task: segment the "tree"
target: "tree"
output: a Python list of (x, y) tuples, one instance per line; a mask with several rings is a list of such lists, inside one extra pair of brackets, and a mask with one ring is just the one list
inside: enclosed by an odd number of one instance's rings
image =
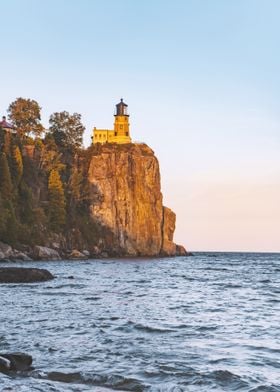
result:
[(2, 152), (0, 155), (0, 189), (3, 200), (11, 200), (12, 196), (12, 191), (13, 187), (12, 186), (12, 182), (11, 178), (10, 171), (7, 159), (6, 154)]
[(33, 219), (33, 197), (31, 188), (26, 184), (24, 180), (20, 183), (19, 188), (19, 192), (18, 211), (21, 223), (26, 223), (30, 225), (34, 224)]
[(16, 218), (14, 206), (10, 200), (9, 200), (7, 201), (6, 202), (6, 209), (8, 213), (7, 218), (6, 224), (5, 231), (2, 236), (3, 240), (7, 243), (12, 245), (16, 243), (18, 234), (18, 226), (19, 228), (18, 222)]
[(48, 185), (49, 201), (49, 220), (50, 228), (58, 233), (62, 229), (65, 224), (66, 217), (65, 202), (65, 197), (62, 182), (59, 174), (57, 170), (51, 170), (49, 177)]
[(8, 109), (9, 118), (13, 123), (16, 126), (18, 134), (22, 137), (23, 136), (27, 136), (31, 134), (35, 135), (35, 137), (39, 137), (42, 133), (44, 128), (41, 123), (41, 117), (40, 113), (41, 109), (38, 103), (34, 100), (21, 98), (17, 98), (13, 103), (11, 103)]
[(18, 146), (14, 145), (12, 149), (12, 161), (11, 159), (12, 164), (11, 169), (12, 167), (12, 171), (14, 183), (18, 185), (20, 183), (23, 173), (23, 166), (22, 155), (20, 150)]
[(74, 166), (71, 171), (70, 176), (68, 183), (68, 192), (70, 196), (69, 201), (69, 207), (74, 214), (76, 208), (83, 209), (87, 209), (90, 198), (90, 194), (89, 183), (87, 178), (82, 171), (77, 168), (77, 166)]
[(12, 141), (12, 137), (11, 133), (6, 131), (2, 128), (0, 126), (0, 151), (5, 152), (6, 156), (10, 156)]
[(59, 147), (70, 148), (77, 148), (81, 147), (82, 143), (82, 139), (85, 128), (81, 121), (81, 115), (77, 113), (71, 115), (66, 111), (59, 112), (53, 113), (50, 117), (49, 123), (50, 123), (49, 131), (53, 136), (56, 143)]
[(6, 230), (6, 226), (8, 217), (8, 212), (3, 203), (1, 193), (0, 194), (0, 237), (2, 240), (4, 234)]

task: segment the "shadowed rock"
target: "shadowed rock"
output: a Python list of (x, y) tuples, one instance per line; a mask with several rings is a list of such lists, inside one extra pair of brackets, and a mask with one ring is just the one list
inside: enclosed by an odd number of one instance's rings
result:
[(48, 379), (52, 381), (57, 381), (66, 383), (70, 383), (80, 381), (80, 373), (71, 373), (67, 374), (60, 372), (53, 371), (48, 373)]
[(26, 371), (34, 369), (31, 367), (32, 363), (32, 356), (31, 356), (27, 354), (17, 352), (15, 353), (7, 353), (1, 354), (0, 352), (0, 372), (8, 374), (11, 371)]
[(49, 271), (44, 269), (30, 268), (7, 267), (8, 268), (0, 268), (0, 283), (23, 283), (42, 282), (50, 280), (54, 278), (54, 277)]

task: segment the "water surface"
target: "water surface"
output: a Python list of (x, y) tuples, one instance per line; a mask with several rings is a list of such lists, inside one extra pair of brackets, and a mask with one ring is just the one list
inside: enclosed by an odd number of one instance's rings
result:
[(202, 253), (189, 258), (161, 259), (68, 261), (20, 263), (21, 266), (34, 266), (48, 269), (56, 276), (55, 280), (43, 283), (19, 285), (11, 284), (0, 285), (0, 352), (23, 351), (33, 355), (35, 370), (27, 375), (6, 376), (0, 374), (0, 391), (28, 392), (33, 391), (106, 391), (110, 390), (133, 391), (206, 391), (234, 391), (269, 392), (280, 391), (280, 254)]

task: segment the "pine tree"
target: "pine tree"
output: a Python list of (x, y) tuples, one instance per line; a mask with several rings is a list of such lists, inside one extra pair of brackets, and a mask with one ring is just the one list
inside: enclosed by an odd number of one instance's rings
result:
[(66, 217), (65, 202), (65, 197), (62, 182), (59, 174), (57, 170), (51, 170), (48, 183), (49, 201), (49, 220), (50, 228), (58, 233), (62, 229), (65, 224)]
[(1, 194), (0, 192), (0, 239), (3, 239), (3, 234), (5, 233), (6, 229), (6, 225), (8, 217), (8, 212), (4, 205)]
[(3, 151), (4, 147), (5, 136), (5, 132), (0, 125), (0, 151)]
[(24, 180), (20, 183), (19, 188), (18, 199), (18, 211), (21, 223), (32, 225), (34, 223), (33, 220), (33, 197), (31, 188), (26, 184)]
[(19, 184), (21, 180), (23, 173), (23, 166), (22, 155), (20, 150), (19, 147), (14, 145), (12, 151), (12, 167), (13, 179), (15, 184)]
[(4, 231), (3, 238), (4, 242), (5, 242), (12, 245), (16, 243), (18, 234), (18, 229), (19, 227), (18, 222), (16, 218), (15, 211), (14, 207), (11, 201), (7, 201), (6, 203), (6, 207), (8, 214), (7, 219), (5, 233)]
[(88, 181), (83, 172), (79, 170), (75, 165), (71, 172), (68, 184), (69, 204), (68, 202), (69, 211), (70, 215), (75, 219), (75, 214), (82, 210), (88, 210), (88, 203), (90, 199), (90, 193)]
[(12, 184), (10, 172), (8, 162), (5, 153), (1, 153), (0, 156), (0, 189), (3, 200), (11, 200), (12, 196)]

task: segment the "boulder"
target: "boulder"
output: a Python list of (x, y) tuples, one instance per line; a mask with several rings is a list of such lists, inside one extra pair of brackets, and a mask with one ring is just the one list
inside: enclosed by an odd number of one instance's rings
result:
[(35, 246), (33, 250), (33, 255), (34, 259), (41, 260), (59, 260), (61, 259), (59, 253), (55, 250), (54, 249), (42, 246)]
[(17, 251), (18, 250), (14, 250), (13, 254), (10, 257), (11, 260), (20, 261), (32, 261), (32, 259), (27, 255), (23, 252)]
[(50, 280), (54, 278), (54, 277), (49, 271), (44, 269), (30, 268), (7, 267), (3, 268), (0, 268), (0, 283), (26, 283), (41, 282)]
[(22, 261), (32, 261), (32, 259), (25, 253), (12, 248), (10, 245), (0, 242), (0, 260)]
[(10, 371), (25, 371), (32, 370), (32, 356), (29, 355), (24, 353), (17, 352), (15, 353), (3, 353), (5, 354), (0, 353), (0, 372), (4, 373), (8, 373)]
[(11, 246), (2, 242), (0, 242), (0, 259), (9, 259), (13, 254), (13, 250)]
[(11, 370), (11, 361), (9, 361), (9, 360), (5, 358), (0, 355), (0, 372), (5, 373)]
[[(80, 380), (80, 374), (79, 372), (73, 373), (65, 373), (54, 371), (50, 372), (47, 375), (48, 380), (55, 381), (57, 381), (65, 383), (79, 382)], [(98, 389), (99, 391), (99, 388)]]
[(85, 254), (75, 249), (73, 250), (72, 251), (69, 256), (69, 259), (74, 260), (83, 260), (88, 258)]

